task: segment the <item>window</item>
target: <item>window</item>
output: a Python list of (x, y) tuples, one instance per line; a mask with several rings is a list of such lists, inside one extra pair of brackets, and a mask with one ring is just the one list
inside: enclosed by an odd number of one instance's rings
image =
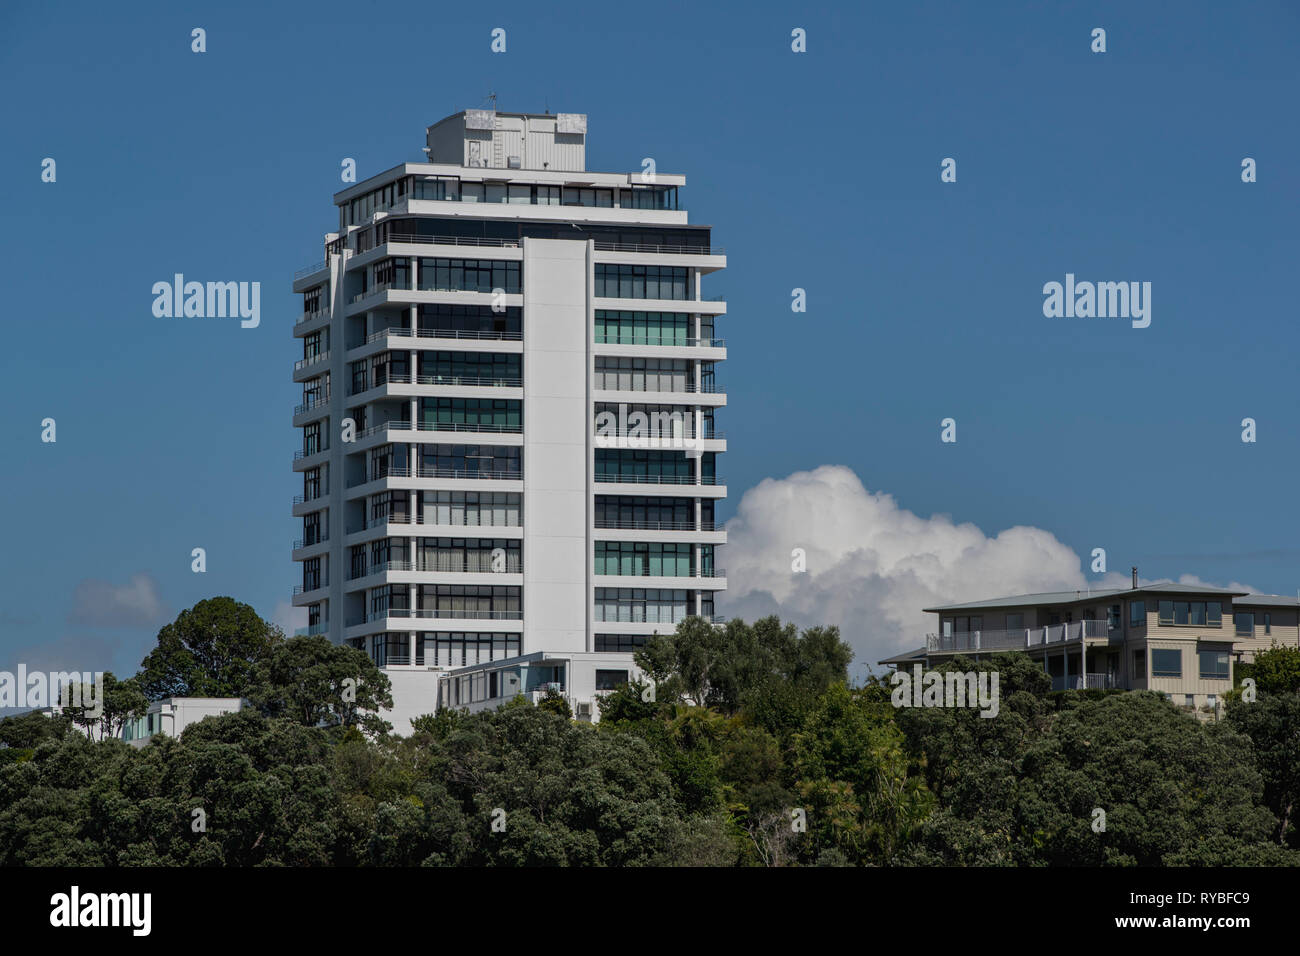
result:
[(1203, 650), (1198, 652), (1199, 664), (1199, 675), (1201, 679), (1224, 680), (1229, 679), (1229, 656), (1227, 651), (1209, 650)]
[(1220, 627), (1222, 622), (1221, 602), (1183, 601), (1171, 601), (1159, 601), (1159, 621), (1162, 625), (1212, 627)]
[(1133, 665), (1133, 678), (1140, 680), (1146, 678), (1146, 650), (1134, 650)]
[(1146, 625), (1146, 611), (1144, 601), (1129, 601), (1130, 617), (1130, 627), (1140, 627)]
[(602, 670), (598, 669), (595, 673), (595, 690), (600, 691), (616, 690), (620, 685), (628, 683), (628, 670)]
[(681, 267), (671, 267), (604, 264), (598, 262), (595, 266), (595, 296), (620, 298), (684, 300), (688, 299), (687, 288), (688, 269)]
[(420, 289), (428, 291), (469, 291), (490, 293), (499, 288), (508, 294), (521, 292), (521, 262), (517, 260), (488, 260), (434, 259), (425, 258), (420, 261)]
[(642, 635), (612, 634), (595, 634), (595, 648), (596, 652), (617, 653), (631, 653), (644, 646), (650, 637)]
[(1122, 611), (1121, 605), (1116, 604), (1109, 607), (1108, 618), (1108, 629), (1113, 630), (1121, 629)]
[(1254, 616), (1253, 612), (1237, 612), (1234, 614), (1235, 630), (1236, 634), (1242, 636), (1254, 636)]
[(1264, 631), (1266, 635), (1271, 634), (1271, 613), (1265, 613), (1263, 616), (1263, 621)]
[(1151, 656), (1152, 677), (1169, 677), (1180, 678), (1182, 674), (1182, 653), (1180, 649), (1151, 649)]

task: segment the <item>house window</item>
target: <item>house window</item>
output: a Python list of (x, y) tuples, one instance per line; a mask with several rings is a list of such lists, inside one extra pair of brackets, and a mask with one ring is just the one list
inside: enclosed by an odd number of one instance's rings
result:
[(1165, 677), (1182, 678), (1182, 652), (1178, 649), (1152, 649), (1151, 654), (1152, 677)]
[(1264, 631), (1266, 635), (1271, 634), (1271, 613), (1265, 613), (1263, 616), (1263, 621)]
[(1199, 661), (1199, 675), (1201, 679), (1220, 680), (1227, 680), (1229, 676), (1229, 656), (1227, 651), (1203, 650), (1198, 653)]
[(1133, 663), (1133, 675), (1134, 679), (1146, 679), (1146, 652), (1144, 649), (1134, 650)]
[(1206, 602), (1206, 625), (1213, 627), (1221, 627), (1222, 621), (1222, 607), (1220, 602)]
[(597, 669), (595, 673), (595, 690), (600, 691), (614, 690), (621, 685), (628, 683), (628, 670), (601, 670)]
[(1006, 614), (1006, 630), (1013, 631), (1022, 630), (1024, 627), (1024, 617), (1023, 613)]
[(1144, 601), (1132, 601), (1129, 603), (1130, 613), (1130, 626), (1135, 627), (1144, 626), (1146, 622), (1146, 613)]
[(1235, 634), (1243, 636), (1253, 636), (1254, 632), (1254, 614), (1251, 612), (1236, 612), (1234, 615), (1235, 627)]
[(1109, 607), (1108, 618), (1108, 629), (1113, 630), (1117, 630), (1121, 628), (1122, 609), (1120, 605), (1116, 604)]
[(1158, 620), (1161, 625), (1172, 625), (1174, 622), (1174, 602), (1171, 600), (1162, 600), (1158, 602)]

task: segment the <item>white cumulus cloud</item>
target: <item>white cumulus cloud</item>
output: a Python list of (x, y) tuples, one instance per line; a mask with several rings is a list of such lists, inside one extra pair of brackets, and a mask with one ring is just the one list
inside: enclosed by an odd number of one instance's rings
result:
[[(735, 518), (727, 523), (728, 543), (725, 551), (729, 590), (719, 598), (717, 612), (749, 620), (774, 613), (801, 626), (835, 623), (854, 651), (853, 673), (860, 676), (879, 659), (922, 646), (936, 619), (921, 609), (940, 604), (1035, 592), (1127, 586), (1125, 575), (1087, 576), (1080, 556), (1045, 530), (1018, 525), (989, 536), (972, 523), (955, 523), (947, 514), (922, 517), (900, 507), (890, 494), (868, 491), (851, 469), (828, 465), (780, 479), (767, 479), (743, 495)], [(792, 571), (793, 549), (806, 551), (806, 573)]]
[(141, 572), (132, 575), (128, 583), (120, 586), (98, 579), (85, 578), (76, 585), (68, 618), (69, 623), (77, 626), (110, 628), (149, 627), (159, 623), (169, 615), (159, 595), (157, 581), (149, 574)]

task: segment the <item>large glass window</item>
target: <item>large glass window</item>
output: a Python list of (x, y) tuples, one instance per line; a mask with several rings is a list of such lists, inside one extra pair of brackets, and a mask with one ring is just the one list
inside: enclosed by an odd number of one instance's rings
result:
[(1227, 651), (1211, 650), (1202, 650), (1198, 652), (1199, 664), (1199, 675), (1201, 679), (1227, 680), (1230, 675), (1229, 655)]
[(683, 300), (689, 298), (687, 287), (688, 270), (683, 267), (671, 267), (604, 264), (599, 262), (595, 266), (595, 295), (600, 297)]
[(1153, 648), (1151, 652), (1152, 677), (1169, 677), (1180, 678), (1182, 674), (1182, 651), (1178, 649), (1169, 649)]
[(1234, 615), (1235, 629), (1235, 634), (1243, 636), (1253, 636), (1255, 623), (1253, 612), (1236, 612)]
[(690, 335), (690, 322), (688, 313), (668, 313), (603, 310), (595, 310), (595, 343), (600, 344), (624, 344), (678, 346), (687, 346)]
[(1129, 601), (1130, 617), (1130, 627), (1136, 627), (1146, 626), (1146, 616), (1145, 601)]
[(501, 289), (508, 294), (521, 292), (522, 263), (517, 260), (426, 259), (420, 260), (420, 289), (435, 291), (467, 291), (491, 293), (496, 289)]

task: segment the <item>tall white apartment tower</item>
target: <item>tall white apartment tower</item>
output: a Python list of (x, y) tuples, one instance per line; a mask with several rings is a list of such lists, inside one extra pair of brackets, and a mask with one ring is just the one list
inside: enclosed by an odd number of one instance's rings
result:
[(677, 198), (685, 177), (653, 172), (586, 172), (587, 116), (465, 110), (427, 128), (427, 163), (405, 163), (335, 194), (339, 228), (325, 237), (325, 261), (297, 273), (293, 286), (305, 303), (293, 330), (303, 347), (292, 377), (304, 390), (292, 421), (303, 437), (292, 466), (304, 479), (292, 512), (303, 524), (292, 558), (303, 566), (293, 603), (309, 608), (309, 630), (365, 650), (393, 679), (398, 720), (446, 705), (480, 710), (521, 694), (561, 693), (578, 717), (593, 715), (595, 696), (636, 675), (630, 653), (650, 635), (671, 632), (686, 615), (713, 616), (714, 596), (726, 583), (714, 557), (726, 534), (715, 525), (715, 505), (726, 493), (715, 464), (726, 445), (714, 419), (725, 398), (713, 374), (727, 352), (714, 330), (726, 304), (704, 296), (704, 276), (726, 267), (707, 226), (691, 225)]

